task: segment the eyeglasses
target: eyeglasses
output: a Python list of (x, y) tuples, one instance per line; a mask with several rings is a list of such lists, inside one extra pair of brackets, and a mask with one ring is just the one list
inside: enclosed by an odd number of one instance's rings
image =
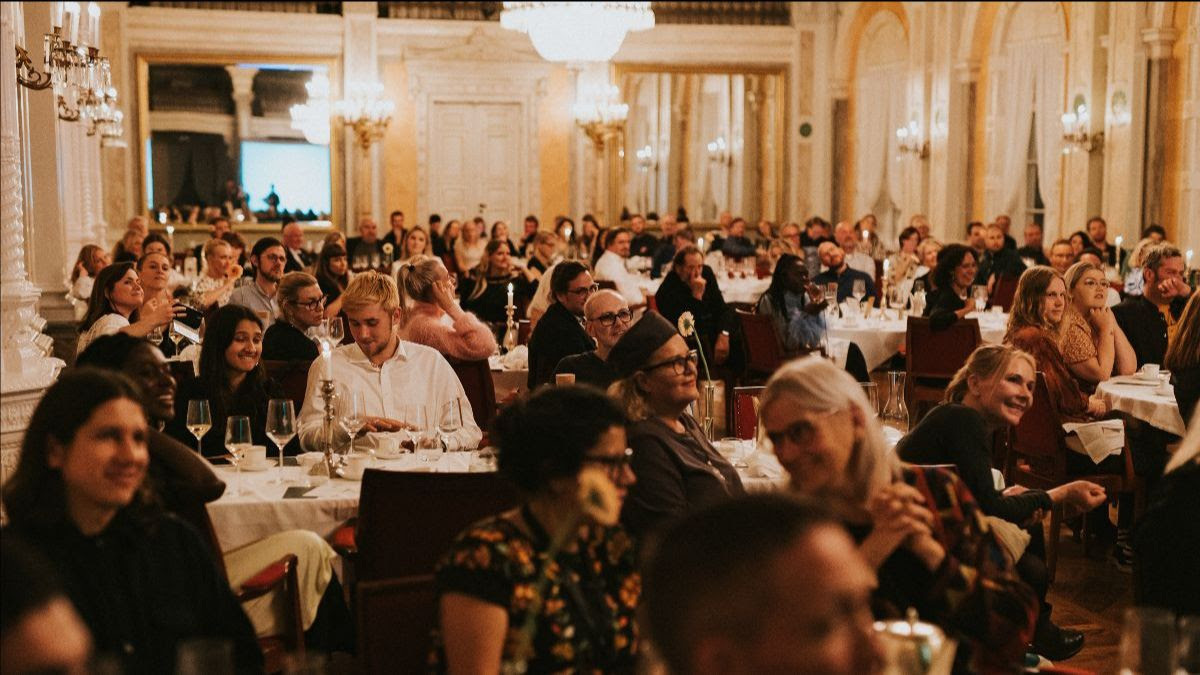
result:
[(591, 464), (601, 466), (608, 472), (610, 476), (620, 476), (630, 465), (633, 453), (632, 448), (626, 448), (620, 455), (614, 456), (585, 456), (582, 461), (586, 464)]
[(315, 299), (307, 302), (296, 302), (295, 305), (313, 311), (323, 306), (328, 296), (323, 295)]
[(630, 309), (624, 309), (617, 312), (607, 312), (587, 321), (599, 323), (601, 326), (610, 327), (614, 325), (618, 319), (623, 323), (627, 324), (631, 322), (633, 314)]
[(567, 290), (565, 293), (579, 297), (585, 297), (599, 290), (599, 285), (594, 283), (590, 286)]
[(796, 421), (781, 431), (763, 431), (773, 447), (778, 447), (786, 440), (795, 445), (805, 447), (811, 444), (816, 434), (816, 428), (815, 421), (829, 417), (841, 411), (832, 410), (817, 414), (813, 419), (803, 419)]
[(654, 364), (642, 368), (642, 371), (647, 372), (667, 366), (672, 366), (676, 375), (683, 375), (689, 371), (689, 365), (691, 371), (695, 371), (699, 353), (695, 350), (691, 350), (686, 354)]

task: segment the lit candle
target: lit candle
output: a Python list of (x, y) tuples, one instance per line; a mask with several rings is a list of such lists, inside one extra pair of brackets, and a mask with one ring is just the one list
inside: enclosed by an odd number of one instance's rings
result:
[(1115, 244), (1118, 249), (1122, 246), (1123, 241), (1123, 237), (1119, 235), (1115, 237)]
[(90, 46), (99, 47), (100, 38), (99, 25), (101, 9), (98, 3), (94, 2), (88, 2), (88, 38)]
[(570, 240), (573, 230), (569, 225), (564, 228), (564, 236), (566, 240)]
[(696, 241), (697, 248), (698, 248), (702, 253), (704, 249), (704, 241), (703, 237), (698, 237)]
[(862, 238), (865, 243), (869, 240), (869, 236), (870, 232), (865, 229), (863, 229), (862, 234)]
[(332, 358), (331, 349), (329, 342), (325, 340), (321, 340), (321, 355), (323, 371), (323, 379), (331, 381), (333, 380)]
[(890, 260), (886, 258), (883, 262), (883, 274), (885, 281), (888, 276), (890, 268)]
[(65, 17), (66, 29), (66, 39), (73, 44), (77, 42), (79, 25), (79, 20), (80, 8), (78, 2), (64, 2), (63, 12), (68, 16)]
[(61, 28), (63, 24), (62, 20), (63, 16), (63, 2), (60, 1), (50, 2), (51, 8), (51, 22), (52, 28)]
[(507, 307), (511, 309), (514, 305), (513, 300), (514, 300), (513, 291), (513, 285), (510, 281), (507, 286)]
[(1191, 248), (1186, 251), (1186, 266), (1189, 270), (1192, 267), (1193, 251)]

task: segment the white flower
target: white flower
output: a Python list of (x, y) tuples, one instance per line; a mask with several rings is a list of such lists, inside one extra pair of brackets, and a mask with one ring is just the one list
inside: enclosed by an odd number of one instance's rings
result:
[(680, 316), (677, 323), (677, 327), (680, 334), (685, 338), (691, 337), (694, 334), (695, 330), (694, 318), (691, 312), (684, 311)]
[(579, 490), (577, 495), (580, 511), (586, 516), (595, 522), (606, 526), (613, 526), (618, 522), (620, 511), (620, 502), (616, 488), (609, 476), (603, 470), (592, 467), (581, 469), (578, 478)]
[(390, 255), (393, 253), (394, 248), (391, 243), (384, 243), (382, 246), (382, 250), (385, 254)]

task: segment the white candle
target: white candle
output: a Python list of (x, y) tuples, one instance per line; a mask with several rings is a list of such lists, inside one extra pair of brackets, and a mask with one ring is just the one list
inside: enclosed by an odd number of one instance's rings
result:
[(1115, 244), (1117, 248), (1120, 248), (1123, 242), (1123, 237), (1119, 235), (1115, 238)]
[(886, 259), (883, 262), (883, 274), (886, 279), (890, 269), (890, 260)]
[(64, 18), (66, 26), (66, 38), (68, 42), (76, 43), (78, 35), (80, 7), (77, 2), (65, 2), (63, 11), (66, 15)]
[(100, 38), (99, 25), (101, 10), (100, 6), (95, 2), (88, 2), (88, 44), (95, 47), (99, 47)]
[(870, 232), (865, 229), (863, 229), (862, 234), (862, 238), (865, 243), (869, 240), (869, 233)]
[(321, 345), (321, 356), (323, 371), (323, 379), (333, 381), (332, 357), (330, 345), (328, 341), (322, 340)]
[(698, 248), (702, 253), (704, 249), (704, 241), (703, 237), (698, 237), (696, 241), (697, 248)]
[(1189, 248), (1186, 252), (1186, 266), (1189, 270), (1191, 266), (1193, 255), (1193, 250)]
[(571, 227), (569, 226), (568, 226), (564, 228), (564, 236), (566, 240), (570, 240), (573, 231)]
[(51, 23), (53, 28), (61, 28), (63, 24), (62, 17), (63, 19), (63, 2), (59, 1), (51, 2)]
[(510, 281), (507, 286), (507, 307), (511, 308), (514, 306), (513, 302), (514, 298), (513, 293), (513, 285)]

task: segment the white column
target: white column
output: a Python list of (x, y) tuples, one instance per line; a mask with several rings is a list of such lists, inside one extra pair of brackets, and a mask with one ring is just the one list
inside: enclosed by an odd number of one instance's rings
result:
[[(379, 157), (380, 142), (373, 143), (365, 158), (357, 145), (353, 132), (347, 129), (344, 133), (346, 184), (346, 230), (355, 234), (359, 218), (370, 214), (378, 221), (382, 220), (383, 204), (383, 173)], [(375, 81), (378, 77), (378, 52), (375, 26), (378, 11), (376, 2), (344, 2), (342, 6), (344, 25), (343, 39), (344, 51), (341, 96), (347, 91), (347, 85), (353, 81)], [(389, 91), (384, 95), (395, 95)]]
[[(1089, 133), (1105, 129), (1107, 58), (1105, 48), (1100, 37), (1108, 32), (1108, 21), (1105, 3), (1071, 3), (1070, 8), (1071, 35), (1067, 60), (1068, 67), (1065, 105), (1070, 108), (1077, 95), (1083, 94), (1088, 102), (1092, 124)], [(1065, 155), (1059, 230), (1045, 232), (1045, 243), (1049, 243), (1072, 232), (1083, 229), (1089, 216), (1100, 215), (1109, 218), (1110, 228), (1113, 222), (1108, 212), (1101, 214), (1101, 204), (1104, 187), (1103, 172), (1104, 158), (1109, 149), (1105, 148), (1091, 153), (1076, 151)], [(1125, 241), (1137, 241), (1126, 234)], [(1117, 233), (1109, 232), (1110, 240)]]
[(46, 322), (38, 315), (37, 307), (40, 291), (29, 280), (25, 263), (24, 202), (25, 172), (22, 159), (22, 116), (17, 99), (27, 93), (16, 82), (15, 47), (23, 31), (22, 3), (0, 3), (0, 88), (9, 94), (0, 97), (0, 422), (0, 482), (5, 481), (16, 464), (20, 439), (40, 395), (54, 380), (64, 363), (47, 355), (51, 340), (39, 332)]
[[(1109, 241), (1121, 234), (1126, 242), (1137, 242), (1140, 232), (1144, 167), (1147, 88), (1147, 61), (1146, 47), (1141, 34), (1144, 27), (1142, 8), (1137, 4), (1111, 3), (1109, 12), (1107, 94), (1102, 96), (1090, 96), (1088, 102), (1091, 112), (1091, 133), (1101, 130), (1105, 132), (1103, 153), (1104, 171), (1101, 215), (1107, 220)], [(1106, 114), (1108, 100), (1118, 92), (1123, 92), (1131, 108), (1128, 122)]]
[[(968, 97), (970, 84), (978, 75), (978, 66), (956, 61), (953, 40), (946, 40), (934, 44), (932, 61), (931, 106), (926, 134), (930, 142), (928, 217), (935, 234), (945, 242), (948, 233), (958, 233), (966, 222), (967, 204), (967, 156), (969, 121)], [(960, 2), (933, 5), (935, 34), (950, 35), (962, 25), (964, 9)]]

